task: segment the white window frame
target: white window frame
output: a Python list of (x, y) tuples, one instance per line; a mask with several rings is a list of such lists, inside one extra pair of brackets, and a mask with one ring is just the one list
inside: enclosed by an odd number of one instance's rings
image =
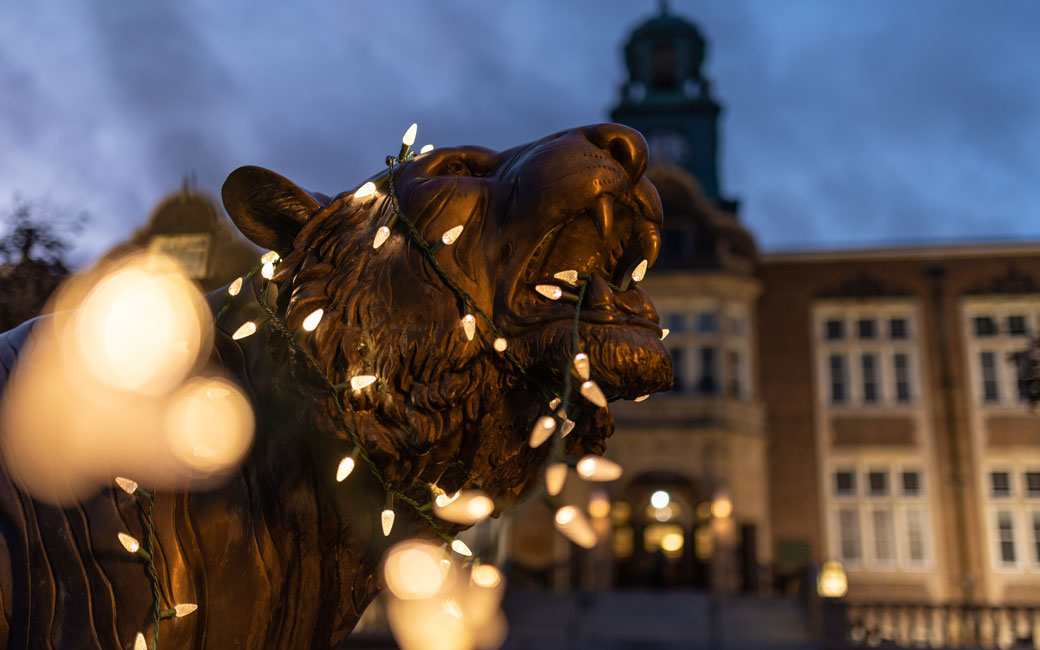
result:
[[(1040, 330), (1040, 295), (1030, 294), (1021, 296), (971, 296), (963, 298), (961, 302), (962, 329), (973, 404), (982, 410), (1003, 409), (1021, 409), (1026, 401), (1019, 396), (1017, 370), (1010, 358), (1011, 353), (1027, 350), (1031, 340)], [(985, 402), (982, 380), (981, 352), (992, 352), (995, 358), (997, 393), (998, 400)], [(975, 317), (994, 317), (998, 334), (991, 336), (975, 336)], [(1009, 316), (1025, 316), (1026, 334), (1010, 334), (1008, 330)]]
[[(682, 320), (684, 326), (680, 332), (670, 332), (664, 343), (669, 352), (676, 349), (683, 349), (682, 365), (677, 370), (683, 380), (683, 391), (671, 392), (666, 395), (714, 399), (735, 399), (745, 401), (753, 398), (751, 356), (754, 327), (751, 311), (746, 304), (734, 300), (701, 297), (679, 305), (664, 302), (659, 309), (662, 325), (666, 327), (672, 316), (676, 316)], [(715, 369), (716, 391), (708, 394), (697, 392), (701, 376), (701, 351), (703, 347), (715, 348)], [(732, 396), (729, 391), (731, 370), (729, 358), (731, 352), (736, 352), (739, 356), (737, 380), (739, 387), (738, 396)], [(716, 319), (716, 331), (712, 333), (702, 333), (698, 331), (699, 315), (704, 312), (713, 312)], [(742, 334), (733, 333), (731, 324), (733, 318), (742, 321)]]
[[(1003, 459), (993, 459), (984, 464), (981, 473), (981, 491), (985, 505), (987, 545), (989, 549), (991, 570), (997, 573), (1040, 573), (1040, 560), (1037, 556), (1033, 530), (1033, 516), (1040, 516), (1040, 494), (1030, 496), (1027, 489), (1026, 472), (1040, 472), (1040, 459), (1029, 459), (1007, 458)], [(1012, 563), (1003, 563), (1000, 546), (999, 512), (1010, 512), (1012, 522), (1016, 561)], [(1007, 472), (1009, 476), (1010, 495), (999, 497), (993, 495), (991, 477), (992, 472)]]

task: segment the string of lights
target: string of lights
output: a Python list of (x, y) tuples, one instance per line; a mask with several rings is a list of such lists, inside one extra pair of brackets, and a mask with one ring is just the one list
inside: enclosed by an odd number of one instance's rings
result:
[[(588, 355), (581, 351), (581, 311), (590, 274), (566, 269), (553, 277), (577, 290), (571, 292), (553, 284), (537, 284), (535, 291), (547, 298), (573, 304), (575, 308), (569, 357), (563, 367), (563, 386), (555, 391), (530, 373), (513, 353), (493, 320), (463, 287), (437, 262), (436, 252), (455, 243), (465, 228), (461, 224), (448, 229), (436, 243), (427, 242), (413, 221), (400, 210), (394, 180), (399, 165), (417, 155), (412, 149), (418, 125), (413, 124), (405, 133), (399, 155), (386, 157), (386, 176), (391, 212), (388, 221), (377, 229), (372, 246), (377, 251), (388, 239), (396, 222), (404, 224), (409, 240), (419, 248), (430, 267), (453, 293), (461, 311), (460, 326), (468, 342), (478, 337), (477, 316), (482, 320), (486, 334), (480, 337), (505, 359), (520, 378), (538, 388), (548, 399), (548, 414), (538, 419), (527, 442), (534, 449), (554, 437), (551, 454), (545, 465), (546, 493), (555, 498), (561, 491), (568, 467), (575, 467), (580, 477), (592, 481), (615, 480), (620, 474), (620, 466), (595, 455), (573, 460), (564, 456), (564, 439), (576, 425), (568, 416), (567, 408), (583, 410), (583, 404), (571, 405), (575, 375), (582, 381), (578, 392), (596, 407), (607, 407), (607, 400), (592, 378)], [(387, 495), (379, 523), (384, 536), (390, 536), (395, 519), (395, 505), (402, 503), (412, 509), (451, 550), (477, 564), (479, 560), (463, 541), (447, 533), (434, 515), (456, 522), (476, 523), (494, 512), (494, 503), (476, 489), (449, 495), (436, 485), (429, 485), (432, 501), (422, 503), (389, 485), (357, 432), (353, 429), (343, 396), (346, 390), (362, 390), (380, 381), (375, 375), (357, 375), (340, 384), (327, 376), (302, 340), (289, 329), (265, 297), (280, 257), (276, 251), (267, 251), (253, 268), (229, 285), (222, 307), (214, 318), (218, 324), (226, 317), (234, 299), (249, 281), (264, 315), (261, 320), (242, 323), (230, 337), (236, 341), (255, 334), (264, 322), (287, 343), (291, 360), (301, 360), (321, 383), (353, 448), (337, 465), (335, 480), (342, 483), (350, 476), (359, 460)], [(115, 482), (136, 500), (144, 531), (144, 545), (128, 534), (119, 532), (119, 540), (126, 550), (144, 560), (152, 591), (153, 650), (158, 649), (160, 620), (189, 614), (198, 608), (190, 603), (163, 609), (152, 541), (155, 535), (153, 516), (155, 495), (140, 489), (136, 482), (120, 477)], [(595, 534), (581, 512), (570, 504), (556, 509), (555, 523), (560, 532), (583, 547), (595, 542)], [(325, 312), (321, 308), (313, 310), (302, 322), (304, 332), (315, 331)], [(365, 198), (378, 192), (374, 183), (368, 182), (355, 191), (354, 199)], [(455, 519), (450, 516), (450, 506), (464, 504), (468, 519)], [(644, 259), (632, 273), (633, 283), (642, 280), (648, 263)], [(148, 650), (143, 632), (135, 639), (135, 650)], [(432, 144), (422, 147), (420, 154), (433, 150)], [(414, 491), (415, 483), (405, 489)], [(260, 283), (254, 280), (259, 271)]]

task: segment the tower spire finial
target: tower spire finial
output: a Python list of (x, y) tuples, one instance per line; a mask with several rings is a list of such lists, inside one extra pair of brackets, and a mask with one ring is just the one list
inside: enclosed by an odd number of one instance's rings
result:
[(668, 16), (669, 12), (668, 0), (658, 0), (658, 2), (661, 16)]

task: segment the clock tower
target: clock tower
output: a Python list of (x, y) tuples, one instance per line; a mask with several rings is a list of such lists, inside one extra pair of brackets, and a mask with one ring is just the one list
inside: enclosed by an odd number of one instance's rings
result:
[(614, 121), (635, 128), (643, 133), (650, 147), (651, 164), (666, 164), (681, 167), (694, 176), (703, 190), (704, 196), (726, 212), (736, 213), (737, 202), (723, 197), (719, 185), (717, 166), (717, 123), (721, 108), (711, 95), (710, 81), (701, 74), (707, 43), (695, 25), (669, 12), (666, 3), (662, 1), (660, 13), (635, 29), (624, 49), (629, 78), (622, 86), (620, 102), (610, 115)]

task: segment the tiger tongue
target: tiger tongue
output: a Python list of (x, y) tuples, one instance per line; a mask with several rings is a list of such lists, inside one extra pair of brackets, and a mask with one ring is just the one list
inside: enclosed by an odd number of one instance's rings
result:
[(588, 281), (582, 306), (583, 310), (614, 312), (618, 312), (614, 292), (600, 275), (594, 273)]

